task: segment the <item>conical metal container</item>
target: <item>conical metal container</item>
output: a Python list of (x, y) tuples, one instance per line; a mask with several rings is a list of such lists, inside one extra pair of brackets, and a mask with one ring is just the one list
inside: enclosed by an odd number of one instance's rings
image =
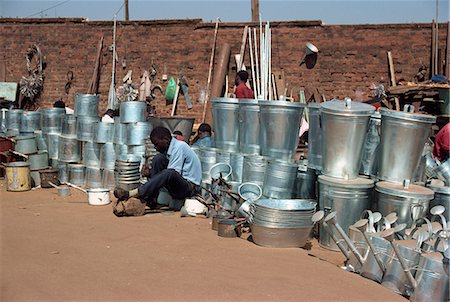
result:
[(261, 154), (264, 156), (275, 158), (282, 160), (292, 160), (295, 154), (298, 143), (299, 133), (301, 123), (301, 119), (305, 105), (302, 103), (298, 103), (282, 101), (269, 101), (261, 100), (257, 103), (260, 105), (260, 138)]
[(148, 120), (151, 124), (153, 128), (158, 126), (162, 126), (168, 129), (172, 133), (175, 131), (181, 131), (184, 137), (184, 141), (188, 144), (191, 135), (193, 126), (196, 118), (176, 117), (149, 117)]
[(79, 117), (83, 116), (84, 117), (90, 116), (88, 117), (98, 117), (98, 110), (99, 96), (94, 94), (76, 94), (75, 97), (75, 105), (74, 112), (75, 116)]
[(354, 179), (358, 177), (363, 146), (367, 131), (370, 117), (375, 111), (375, 107), (370, 105), (351, 101), (349, 98), (344, 101), (334, 100), (323, 103), (321, 109), (322, 135), (322, 148), (323, 164), (322, 173), (328, 176), (345, 179)]
[(145, 122), (146, 118), (145, 116), (146, 110), (146, 103), (142, 101), (128, 101), (124, 102), (121, 102), (120, 107), (120, 122), (123, 123), (128, 123)]
[(231, 153), (230, 158), (230, 164), (232, 168), (232, 180), (238, 182), (242, 182), (243, 167), (244, 155), (240, 153)]
[(239, 103), (238, 99), (230, 98), (212, 98), (212, 106), (214, 125), (214, 131), (215, 144), (218, 149), (233, 152), (239, 152)]
[(376, 193), (376, 209), (384, 216), (388, 215), (389, 213), (396, 212), (398, 217), (397, 224), (406, 223), (410, 228), (414, 221), (412, 217), (420, 218), (425, 216), (428, 212), (430, 202), (434, 197), (434, 192), (427, 188), (415, 185), (409, 185), (384, 181), (376, 183), (375, 189)]
[(308, 103), (307, 108), (309, 115), (308, 145), (308, 167), (315, 170), (320, 171), (322, 170), (322, 130), (320, 124), (320, 103)]
[(424, 146), (430, 134), (431, 125), (436, 121), (436, 117), (429, 115), (395, 111), (382, 108), (381, 113), (382, 117), (381, 128), (380, 157), (380, 163), (378, 175), (380, 180), (394, 181), (402, 183), (405, 180), (412, 180), (413, 177), (420, 160)]
[(47, 133), (46, 135), (47, 143), (49, 158), (52, 159), (58, 159), (59, 147), (59, 142), (60, 134), (56, 133)]
[(260, 107), (257, 100), (253, 99), (239, 99), (239, 121), (240, 119), (239, 128), (239, 138), (240, 152), (246, 154), (260, 154), (260, 145), (259, 141), (260, 127), (259, 121)]
[(117, 144), (126, 144), (126, 134), (127, 128), (126, 124), (120, 123), (120, 118), (116, 117), (114, 119), (114, 138), (113, 142)]
[(207, 181), (211, 179), (210, 176), (209, 172), (212, 166), (217, 163), (216, 158), (216, 154), (218, 150), (219, 149), (211, 148), (201, 148), (199, 151), (199, 158), (201, 163), (202, 173), (202, 179), (203, 181)]
[(86, 167), (85, 172), (85, 183), (88, 188), (102, 188), (102, 171), (100, 168), (92, 167)]
[[(361, 178), (346, 180), (335, 178), (324, 175), (318, 176), (319, 188), (319, 208), (324, 211), (326, 216), (333, 211), (337, 211), (336, 219), (338, 223), (347, 234), (349, 226), (358, 220), (363, 211), (371, 208), (372, 204), (374, 181), (369, 179)], [(322, 247), (333, 250), (338, 251), (340, 250), (321, 224), (319, 231), (320, 235), (319, 242)]]
[(101, 152), (100, 157), (101, 167), (105, 169), (113, 170), (115, 165), (116, 155), (115, 151), (115, 147), (113, 143), (106, 143), (101, 146)]

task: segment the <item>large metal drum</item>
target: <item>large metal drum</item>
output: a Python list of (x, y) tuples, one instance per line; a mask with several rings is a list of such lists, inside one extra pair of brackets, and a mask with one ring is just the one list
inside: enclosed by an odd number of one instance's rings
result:
[(30, 164), (26, 162), (11, 162), (6, 164), (5, 165), (6, 175), (7, 191), (17, 192), (28, 191), (31, 189), (30, 165)]
[(98, 110), (99, 96), (94, 94), (76, 94), (75, 97), (75, 105), (74, 112), (75, 116), (79, 117), (83, 116), (84, 117), (90, 116), (88, 117), (98, 117)]
[(77, 136), (78, 140), (83, 141), (93, 141), (96, 127), (95, 126), (99, 120), (99, 117), (93, 116), (80, 116), (78, 117), (77, 118)]
[(145, 141), (148, 137), (153, 129), (151, 124), (147, 122), (134, 122), (136, 123), (131, 123), (127, 124), (127, 145), (132, 146), (145, 145)]
[(301, 120), (305, 104), (282, 101), (271, 101), (259, 100), (260, 110), (260, 139), (261, 153), (262, 155), (283, 160), (290, 160), (294, 157), (298, 143)]
[(317, 176), (316, 171), (310, 168), (304, 164), (299, 164), (298, 166), (297, 175), (294, 187), (294, 198), (305, 199), (316, 199), (316, 186)]
[(445, 207), (445, 211), (443, 214), (446, 220), (446, 221), (450, 221), (450, 187), (443, 185), (428, 185), (428, 188), (434, 191), (435, 195), (434, 194), (434, 199), (430, 201), (429, 208), (430, 209), (437, 205), (440, 205)]
[(141, 101), (125, 101), (127, 102), (122, 102), (120, 105), (120, 122), (123, 123), (128, 123), (145, 122), (146, 118), (145, 116), (146, 110), (146, 103)]
[(41, 130), (41, 112), (37, 111), (24, 111), (21, 117), (20, 124), (20, 132), (22, 132), (31, 133), (35, 131)]
[(259, 121), (260, 107), (257, 100), (251, 99), (239, 99), (239, 117), (240, 121), (239, 126), (239, 136), (240, 152), (246, 154), (260, 154), (260, 126)]
[(81, 145), (80, 141), (78, 141), (76, 137), (71, 136), (67, 136), (61, 135), (59, 138), (59, 142), (58, 157), (59, 161), (66, 162), (79, 162), (81, 159)]
[(294, 186), (297, 175), (298, 168), (297, 164), (293, 164), (287, 163), (283, 161), (277, 160), (270, 160), (267, 165), (265, 175), (263, 189), (263, 195), (268, 198), (281, 199), (289, 199), (293, 197)]
[(191, 135), (193, 126), (196, 118), (176, 117), (159, 117), (161, 118), (153, 117), (149, 117), (148, 120), (153, 127), (161, 126), (167, 128), (172, 133), (175, 131), (179, 131), (183, 134), (185, 143), (188, 143)]
[(263, 156), (253, 155), (245, 155), (244, 158), (243, 163), (242, 182), (250, 182), (255, 183), (261, 187), (264, 185), (264, 182), (267, 164), (267, 158)]
[(364, 142), (359, 172), (363, 175), (369, 176), (376, 177), (378, 170), (378, 161), (379, 156), (378, 147), (380, 142), (381, 120), (381, 115), (379, 112), (375, 112), (370, 118), (368, 131)]
[(113, 142), (117, 144), (126, 144), (126, 137), (127, 125), (122, 123), (120, 123), (120, 119), (119, 117), (115, 117), (114, 120), (114, 138)]
[(11, 109), (6, 112), (6, 127), (7, 129), (11, 129), (20, 130), (20, 127), (21, 117), (24, 111), (25, 110), (19, 109)]
[(42, 110), (41, 108), (42, 120), (42, 132), (45, 134), (52, 133), (56, 133), (60, 134), (61, 132), (63, 120), (66, 114), (64, 108), (43, 108)]
[(413, 177), (420, 160), (425, 143), (429, 137), (431, 126), (436, 120), (436, 117), (429, 115), (418, 114), (394, 111), (383, 108), (381, 110), (382, 120), (381, 127), (380, 158), (380, 163), (378, 177), (382, 180), (401, 182), (405, 180), (412, 180)]
[(309, 103), (306, 109), (309, 114), (309, 119), (308, 142), (308, 167), (315, 170), (320, 171), (322, 170), (322, 132), (320, 120), (320, 109), (321, 107), (319, 103)]
[[(319, 188), (319, 208), (324, 211), (326, 216), (333, 211), (337, 211), (336, 219), (339, 224), (346, 233), (348, 233), (349, 227), (359, 219), (363, 211), (371, 208), (374, 184), (373, 180), (363, 178), (359, 178), (348, 180), (339, 179), (323, 175), (318, 176)], [(340, 250), (321, 225), (319, 231), (320, 235), (319, 242), (322, 247), (333, 250), (338, 251)]]
[(95, 142), (100, 143), (104, 143), (113, 142), (114, 134), (114, 123), (99, 122), (95, 124), (94, 141)]
[(100, 168), (100, 149), (101, 145), (97, 143), (91, 142), (86, 142), (84, 145), (83, 164), (87, 167), (96, 167)]
[(64, 117), (62, 125), (62, 129), (61, 134), (65, 136), (76, 137), (77, 135), (77, 120), (75, 115), (71, 114), (66, 114)]
[(79, 164), (69, 164), (68, 167), (69, 178), (69, 182), (75, 185), (80, 186), (84, 186), (85, 184), (85, 168), (83, 165)]
[(412, 217), (419, 218), (426, 216), (428, 212), (430, 202), (434, 197), (434, 192), (430, 189), (421, 186), (413, 185), (406, 186), (402, 184), (392, 182), (382, 181), (376, 183), (375, 189), (376, 193), (376, 210), (378, 211), (384, 216), (388, 215), (389, 213), (396, 212), (398, 217), (397, 224), (406, 223), (410, 228), (414, 221)]
[(215, 135), (214, 135), (216, 147), (219, 149), (234, 152), (239, 152), (239, 103), (238, 99), (228, 98), (212, 98), (212, 107)]
[(345, 179), (354, 179), (358, 177), (363, 146), (367, 131), (370, 117), (375, 112), (375, 107), (370, 105), (351, 101), (349, 98), (344, 101), (334, 100), (323, 103), (321, 109), (322, 137), (322, 150), (323, 166), (322, 171), (324, 175)]

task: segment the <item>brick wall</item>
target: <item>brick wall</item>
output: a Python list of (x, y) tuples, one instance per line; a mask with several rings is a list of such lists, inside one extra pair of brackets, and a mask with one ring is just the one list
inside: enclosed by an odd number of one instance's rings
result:
[[(383, 84), (388, 87), (389, 78), (386, 51), (392, 52), (397, 79), (412, 80), (421, 64), (430, 65), (431, 24), (347, 25), (322, 25), (320, 21), (272, 22), (272, 71), (283, 71), (296, 99), (300, 88), (305, 88), (309, 94), (316, 89), (328, 99), (350, 97), (358, 102), (369, 99), (371, 84)], [(88, 21), (81, 19), (0, 19), (0, 54), (6, 63), (6, 81), (19, 81), (22, 75), (27, 75), (25, 56), (26, 49), (35, 42), (46, 58), (44, 89), (38, 104), (43, 107), (51, 106), (55, 99), (61, 98), (73, 108), (75, 92), (85, 93), (93, 73), (98, 41), (104, 35), (103, 63), (101, 69), (99, 93), (101, 98), (101, 111), (105, 110), (111, 79), (112, 52), (107, 49), (112, 43), (112, 21)], [(190, 94), (193, 98), (194, 108), (188, 112), (183, 95), (179, 99), (178, 115), (195, 117), (200, 121), (203, 106), (199, 102), (200, 91), (206, 88), (210, 56), (215, 24), (193, 19), (187, 20), (139, 21), (117, 22), (117, 48), (119, 60), (115, 79), (119, 84), (129, 69), (133, 70), (133, 80), (138, 83), (142, 70), (149, 69), (153, 61), (159, 71), (156, 83), (166, 87), (161, 78), (165, 64), (167, 74), (177, 76), (182, 69), (189, 81)], [(244, 25), (258, 26), (254, 23), (225, 23), (220, 25), (217, 38), (216, 59), (221, 46), (225, 43), (230, 43), (232, 55), (239, 53)], [(315, 44), (320, 50), (316, 66), (308, 70), (305, 65), (299, 66), (299, 62), (303, 55), (306, 41)], [(157, 113), (164, 117), (170, 115), (171, 106), (166, 106), (163, 96), (159, 95), (156, 101)], [(68, 96), (64, 91), (67, 71), (73, 71), (74, 79)], [(440, 24), (439, 38), (441, 47), (445, 47), (447, 24)], [(229, 70), (231, 88), (235, 74), (233, 55)], [(251, 65), (247, 50), (244, 64)], [(121, 62), (124, 57), (126, 61), (126, 68), (122, 69)]]

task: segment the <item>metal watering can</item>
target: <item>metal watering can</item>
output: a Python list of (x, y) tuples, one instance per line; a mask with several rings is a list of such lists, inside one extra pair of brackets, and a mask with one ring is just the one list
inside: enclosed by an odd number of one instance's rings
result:
[[(414, 279), (411, 267), (409, 267), (397, 245), (393, 242), (395, 230), (390, 229), (383, 232), (383, 237), (390, 241), (404, 272), (404, 275), (408, 284), (404, 287), (408, 287), (411, 289), (412, 293), (410, 297), (410, 301), (420, 302), (425, 301), (447, 301), (449, 298), (449, 271), (450, 249), (447, 248), (443, 253), (437, 252), (421, 253), (419, 258), (418, 265), (415, 267), (416, 275)], [(426, 232), (419, 232), (419, 242), (422, 237), (427, 236)], [(438, 238), (448, 240), (448, 232), (445, 237), (443, 236)]]

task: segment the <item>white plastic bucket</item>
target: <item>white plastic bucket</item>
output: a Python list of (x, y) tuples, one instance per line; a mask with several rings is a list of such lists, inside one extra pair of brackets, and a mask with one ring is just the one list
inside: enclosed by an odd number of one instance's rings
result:
[(207, 212), (207, 207), (196, 199), (186, 199), (184, 205), (184, 206), (186, 210), (189, 214), (202, 214)]
[(109, 189), (99, 188), (95, 188), (97, 189), (89, 189), (87, 190), (88, 196), (88, 201), (89, 205), (106, 205), (110, 203)]

